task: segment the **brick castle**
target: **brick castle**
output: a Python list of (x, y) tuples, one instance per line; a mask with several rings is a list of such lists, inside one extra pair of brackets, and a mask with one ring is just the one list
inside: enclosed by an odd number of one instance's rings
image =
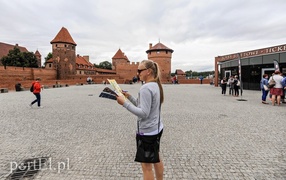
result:
[[(15, 83), (20, 83), (26, 88), (30, 86), (32, 80), (39, 76), (42, 80), (42, 84), (49, 86), (56, 83), (69, 84), (73, 85), (79, 83), (79, 84), (86, 83), (87, 77), (91, 77), (95, 83), (101, 83), (107, 79), (116, 79), (120, 83), (128, 83), (136, 74), (139, 62), (130, 62), (126, 55), (119, 49), (112, 58), (112, 70), (96, 68), (94, 66), (89, 60), (89, 56), (81, 56), (76, 53), (76, 44), (69, 32), (66, 28), (62, 27), (54, 39), (50, 42), (52, 46), (52, 58), (46, 61), (44, 68), (28, 68), (6, 66), (6, 70), (3, 66), (0, 66), (0, 88), (14, 89)], [(148, 51), (146, 49), (147, 59), (151, 59), (159, 64), (161, 71), (161, 78), (163, 83), (170, 83), (171, 75), (171, 62), (173, 50), (169, 48), (160, 42), (153, 46), (150, 42)], [(0, 58), (4, 55), (8, 55), (9, 49), (13, 48), (14, 46), (2, 43), (0, 43), (1, 50), (0, 53)], [(38, 49), (35, 53), (38, 60), (39, 67), (41, 66), (41, 55)], [(18, 47), (23, 52), (28, 50), (24, 47)]]

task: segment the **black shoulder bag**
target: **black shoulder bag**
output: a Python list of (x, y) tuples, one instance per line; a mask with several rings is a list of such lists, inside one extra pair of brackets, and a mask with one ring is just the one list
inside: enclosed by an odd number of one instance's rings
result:
[(160, 121), (161, 105), (160, 103), (159, 112), (158, 133), (157, 135), (140, 135), (139, 128), (139, 121), (137, 121), (137, 125), (138, 131), (136, 135), (136, 140), (137, 150), (135, 160), (136, 162), (147, 163), (156, 163), (160, 162), (159, 155), (159, 150), (160, 136), (159, 138)]

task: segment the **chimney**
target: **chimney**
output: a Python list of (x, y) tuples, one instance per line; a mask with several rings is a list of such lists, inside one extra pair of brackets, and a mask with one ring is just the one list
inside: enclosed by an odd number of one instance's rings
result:
[(82, 57), (87, 61), (88, 63), (89, 61), (89, 57), (90, 56), (86, 55)]
[(152, 47), (152, 43), (149, 43), (149, 49), (153, 48)]
[(79, 54), (77, 54), (77, 57), (79, 57)]

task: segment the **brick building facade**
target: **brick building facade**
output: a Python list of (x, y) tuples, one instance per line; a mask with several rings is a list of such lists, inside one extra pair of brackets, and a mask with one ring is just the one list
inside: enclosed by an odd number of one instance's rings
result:
[[(31, 81), (37, 77), (41, 77), (43, 85), (44, 84), (50, 85), (56, 82), (72, 83), (84, 83), (88, 77), (91, 77), (95, 83), (101, 83), (107, 79), (114, 79), (120, 83), (127, 83), (133, 79), (133, 77), (137, 75), (137, 70), (139, 63), (142, 59), (132, 63), (120, 48), (112, 58), (112, 70), (96, 68), (89, 60), (89, 56), (84, 56), (76, 55), (76, 44), (69, 32), (66, 28), (62, 27), (54, 39), (50, 42), (52, 46), (52, 58), (46, 61), (44, 68), (26, 68), (21, 71), (17, 68), (9, 67), (5, 69), (0, 67), (0, 74), (2, 74), (0, 88), (7, 87), (11, 89), (16, 83), (22, 83), (25, 87), (29, 87)], [(149, 44), (149, 49), (146, 51), (147, 55), (147, 59), (151, 59), (159, 64), (161, 72), (162, 83), (170, 83), (171, 75), (171, 61), (173, 50), (169, 48), (160, 42), (155, 45)], [(38, 49), (35, 53), (38, 60), (39, 67), (41, 67), (41, 55)], [(7, 55), (9, 51), (7, 49), (15, 47), (11, 45), (5, 49), (3, 55)], [(27, 51), (25, 47), (20, 47), (20, 51)], [(10, 74), (15, 74), (14, 79), (11, 78)]]
[[(52, 41), (51, 40), (53, 58), (48, 60), (46, 63), (46, 68), (53, 69), (57, 70), (58, 79), (70, 79), (74, 75), (88, 75), (95, 79), (98, 74), (109, 74), (111, 79), (113, 75), (116, 75), (123, 79), (127, 81), (131, 80), (136, 75), (139, 62), (131, 62), (121, 49), (118, 50), (112, 58), (112, 70), (101, 69), (93, 67), (93, 66), (89, 61), (89, 57), (87, 56), (81, 57), (80, 55), (76, 55), (76, 45), (77, 45), (70, 34), (67, 29), (63, 27)], [(159, 42), (159, 43), (154, 46), (150, 43), (149, 48), (146, 52), (147, 54), (147, 58), (152, 60), (158, 63), (161, 70), (161, 74), (162, 82), (166, 83), (170, 82), (171, 66), (171, 61), (173, 50)]]
[[(274, 60), (276, 60), (279, 64), (280, 71), (286, 76), (286, 44), (280, 45), (258, 49), (251, 50), (243, 52), (239, 52), (231, 54), (220, 56), (215, 57), (215, 65), (214, 63), (215, 69), (215, 86), (218, 86), (220, 81), (218, 81), (224, 77), (228, 78), (232, 76), (241, 74), (241, 78), (242, 84), (243, 89), (256, 90), (260, 90), (260, 81), (263, 75), (266, 74), (270, 77), (275, 70), (274, 65)], [(241, 66), (241, 71), (239, 74), (239, 59)]]

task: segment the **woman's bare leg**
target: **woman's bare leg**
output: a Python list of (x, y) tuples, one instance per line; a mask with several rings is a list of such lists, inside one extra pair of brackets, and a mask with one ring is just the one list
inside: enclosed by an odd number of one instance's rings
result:
[(153, 164), (151, 163), (141, 163), (143, 174), (143, 179), (146, 180), (154, 180), (154, 175), (153, 168), (152, 170)]
[(156, 180), (163, 180), (163, 174), (164, 168), (163, 163), (160, 157), (160, 162), (159, 163), (155, 163), (154, 166), (156, 178)]
[(279, 94), (277, 97), (277, 104), (280, 105), (281, 97)]
[(276, 99), (276, 95), (272, 95), (271, 100), (272, 100), (272, 104), (274, 107)]

